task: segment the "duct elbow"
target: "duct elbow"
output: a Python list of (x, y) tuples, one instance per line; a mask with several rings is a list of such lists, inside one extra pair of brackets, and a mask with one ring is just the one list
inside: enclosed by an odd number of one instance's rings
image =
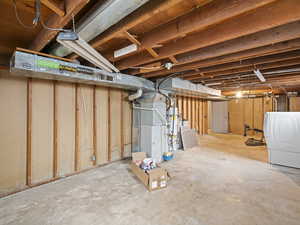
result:
[(143, 91), (141, 88), (137, 90), (137, 92), (129, 96), (128, 97), (129, 102), (130, 101), (134, 101), (136, 99), (140, 98), (142, 96), (143, 92)]

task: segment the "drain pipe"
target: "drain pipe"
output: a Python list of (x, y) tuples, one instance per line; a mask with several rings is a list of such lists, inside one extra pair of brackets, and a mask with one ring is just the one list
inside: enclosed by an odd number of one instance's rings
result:
[(142, 96), (143, 92), (143, 91), (141, 88), (137, 90), (137, 92), (129, 96), (128, 95), (128, 100), (132, 102), (133, 101), (136, 99), (140, 98)]

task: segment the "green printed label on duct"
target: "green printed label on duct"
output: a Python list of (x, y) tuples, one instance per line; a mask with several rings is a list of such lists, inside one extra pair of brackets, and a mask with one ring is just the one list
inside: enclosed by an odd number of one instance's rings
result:
[(37, 65), (40, 67), (52, 69), (59, 69), (60, 64), (58, 63), (46, 60), (37, 60)]

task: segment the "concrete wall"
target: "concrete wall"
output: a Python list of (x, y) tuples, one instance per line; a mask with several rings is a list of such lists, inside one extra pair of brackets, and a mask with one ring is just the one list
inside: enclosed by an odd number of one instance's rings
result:
[(8, 71), (0, 71), (0, 103), (1, 107), (0, 116), (0, 196), (66, 176), (107, 163), (130, 156), (131, 152), (131, 106), (126, 97), (129, 94), (121, 90), (107, 88), (45, 80), (18, 78), (10, 76)]

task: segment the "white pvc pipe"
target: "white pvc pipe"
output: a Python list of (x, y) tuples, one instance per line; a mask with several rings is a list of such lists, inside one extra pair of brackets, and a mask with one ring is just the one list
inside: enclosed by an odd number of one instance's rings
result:
[(142, 96), (143, 92), (143, 91), (141, 88), (137, 90), (137, 92), (129, 96), (128, 97), (129, 102), (130, 101), (134, 101), (136, 99), (140, 98)]

